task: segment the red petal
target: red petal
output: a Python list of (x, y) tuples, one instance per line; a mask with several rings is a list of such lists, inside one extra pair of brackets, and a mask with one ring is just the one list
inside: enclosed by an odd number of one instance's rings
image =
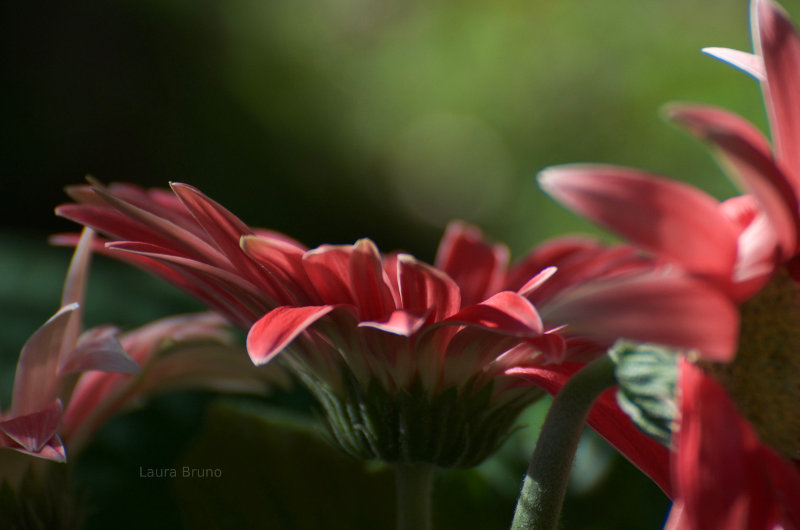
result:
[(738, 413), (735, 406), (723, 388), (699, 368), (684, 360), (681, 364), (680, 380), (681, 398), (681, 421), (677, 441), (677, 455), (675, 459), (675, 486), (683, 506), (683, 516), (688, 528), (724, 528), (728, 529), (773, 528), (766, 519), (768, 510), (764, 502), (752, 502), (762, 495), (775, 500), (775, 492), (770, 491), (770, 485), (763, 472), (764, 463), (758, 452), (759, 443), (756, 435)]
[(518, 294), (526, 297), (535, 291), (540, 287), (557, 272), (557, 268), (552, 266), (544, 269), (528, 281), (518, 290)]
[(194, 231), (189, 231), (161, 216), (159, 210), (153, 211), (135, 206), (114, 195), (111, 191), (101, 187), (95, 187), (94, 190), (107, 202), (124, 216), (133, 221), (134, 234), (116, 234), (116, 228), (113, 224), (98, 230), (115, 235), (121, 239), (125, 239), (160, 244), (165, 241), (164, 247), (180, 250), (196, 258), (201, 258), (216, 265), (221, 266), (228, 261), (213, 244), (213, 242), (197, 235)]
[(397, 259), (398, 287), (402, 308), (414, 314), (419, 315), (431, 313), (431, 322), (439, 321), (457, 312), (461, 306), (460, 292), (458, 287), (452, 279), (442, 272), (417, 260), (408, 254), (400, 254)]
[(251, 327), (247, 337), (247, 350), (253, 363), (257, 365), (265, 364), (292, 342), (295, 338), (318, 320), (333, 310), (335, 306), (328, 305), (322, 306), (289, 307), (285, 306), (279, 307), (266, 314)]
[(668, 108), (669, 116), (693, 134), (704, 140), (709, 141), (720, 150), (725, 165), (733, 171), (735, 177), (739, 177), (745, 187), (755, 195), (776, 231), (781, 249), (785, 258), (794, 255), (797, 245), (797, 231), (800, 220), (798, 216), (798, 203), (793, 188), (779, 168), (774, 164), (770, 145), (760, 132), (744, 119), (724, 110), (708, 106), (675, 105)]
[(38, 452), (55, 436), (61, 421), (63, 406), (60, 400), (55, 400), (45, 408), (33, 413), (15, 416), (0, 423), (0, 430), (28, 451)]
[(795, 189), (800, 189), (800, 113), (800, 94), (797, 89), (800, 85), (800, 41), (793, 25), (787, 14), (772, 1), (762, 0), (753, 3), (752, 19), (757, 21), (754, 31), (753, 39), (759, 55), (763, 58), (767, 81), (762, 85), (772, 129), (772, 135), (776, 148), (778, 161), (788, 170)]
[(354, 245), (350, 260), (350, 283), (360, 314), (360, 320), (369, 320), (382, 321), (397, 308), (388, 278), (385, 277), (379, 252), (373, 242), (367, 239), (361, 239)]
[(421, 329), (426, 320), (424, 316), (417, 316), (404, 310), (399, 309), (392, 312), (388, 319), (381, 322), (369, 321), (362, 322), (357, 325), (360, 327), (369, 327), (390, 333), (402, 336), (409, 337)]
[(285, 288), (280, 289), (290, 297), (284, 301), (298, 304), (306, 304), (319, 302), (315, 289), (308, 277), (303, 266), (303, 259), (304, 251), (279, 239), (260, 236), (243, 236), (240, 242), (241, 247), (244, 252), (261, 266), (269, 277), (268, 285), (273, 286), (278, 284)]
[(192, 186), (180, 183), (170, 183), (173, 191), (235, 268), (252, 282), (260, 285), (262, 273), (259, 269), (242, 251), (240, 244), (241, 236), (252, 235), (253, 231), (244, 223), (234, 215), (218, 203), (214, 201)]
[(718, 211), (718, 203), (714, 198), (687, 184), (632, 169), (611, 166), (571, 165), (548, 169), (541, 173), (539, 179), (541, 187), (552, 196), (572, 209), (644, 247), (679, 262), (694, 272), (729, 278), (736, 255), (736, 234), (728, 220)]
[(458, 313), (444, 321), (448, 323), (454, 323), (496, 331), (504, 334), (525, 337), (537, 336), (543, 334), (543, 325), (540, 317), (534, 306), (525, 298), (516, 293), (509, 291), (502, 291), (482, 303), (466, 307)]
[[(284, 287), (278, 281), (274, 282), (275, 287), (268, 290), (259, 289), (247, 280), (234, 272), (219, 268), (209, 264), (174, 254), (168, 249), (145, 243), (128, 242), (108, 243), (107, 248), (134, 254), (158, 261), (179, 272), (182, 278), (191, 285), (190, 292), (197, 293), (199, 286), (203, 286), (200, 291), (204, 293), (214, 292), (225, 293), (238, 304), (252, 311), (262, 312), (267, 307), (278, 305), (276, 300), (283, 300), (289, 296)], [(207, 295), (203, 295), (203, 299), (208, 299)], [(219, 295), (213, 298), (219, 299)], [(220, 304), (214, 303), (215, 307)]]
[(682, 276), (654, 273), (589, 282), (570, 289), (541, 308), (548, 322), (565, 325), (565, 332), (609, 344), (620, 338), (625, 338), (640, 342), (650, 342), (681, 348), (697, 349), (706, 360), (729, 361), (735, 354), (737, 344), (739, 315), (736, 305), (718, 289), (706, 283)]
[(74, 303), (62, 308), (32, 335), (24, 345), (18, 361), (14, 381), (12, 404), (10, 411), (11, 416), (21, 416), (41, 410), (56, 397), (58, 380), (57, 369), (62, 351), (67, 352), (75, 347), (75, 343), (65, 344), (64, 338), (74, 319), (80, 317), (78, 304)]
[(304, 254), (302, 262), (305, 272), (322, 301), (327, 304), (346, 304), (355, 305), (355, 299), (350, 288), (350, 258), (353, 250), (353, 246), (341, 246), (323, 245), (316, 249), (309, 251)]
[(462, 304), (466, 306), (477, 303), (502, 289), (502, 286), (509, 257), (508, 249), (502, 245), (491, 245), (485, 242), (480, 231), (476, 228), (460, 222), (452, 222), (448, 226), (438, 249), (435, 266), (450, 276), (460, 288)]

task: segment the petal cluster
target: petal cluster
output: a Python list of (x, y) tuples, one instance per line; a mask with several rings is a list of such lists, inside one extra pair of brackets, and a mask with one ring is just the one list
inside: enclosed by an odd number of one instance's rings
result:
[(75, 372), (94, 370), (109, 372), (137, 373), (140, 367), (122, 348), (114, 337), (108, 334), (81, 333), (81, 307), (93, 234), (91, 230), (85, 230), (81, 237), (72, 260), (63, 292), (61, 309), (33, 334), (23, 347), (18, 362), (14, 380), (11, 407), (0, 415), (0, 446), (52, 460), (65, 461), (66, 451), (59, 434), (64, 408), (61, 398), (62, 387)]
[[(780, 363), (796, 354), (794, 333), (779, 333), (769, 326), (788, 314), (770, 316), (769, 312), (796, 306), (800, 301), (797, 290), (800, 220), (800, 39), (786, 12), (769, 0), (754, 0), (751, 8), (755, 54), (712, 47), (703, 51), (745, 71), (761, 82), (770, 122), (772, 145), (751, 123), (725, 110), (705, 105), (677, 104), (667, 107), (667, 117), (708, 144), (732, 180), (744, 190), (742, 195), (721, 202), (688, 185), (637, 169), (603, 165), (572, 165), (546, 169), (540, 176), (540, 185), (558, 201), (640, 246), (657, 259), (663, 260), (716, 288), (742, 307), (743, 328), (738, 357), (732, 348), (726, 356), (701, 348), (690, 357), (699, 364), (683, 361), (680, 388), (682, 419), (676, 436), (673, 469), (676, 500), (668, 528), (797, 528), (800, 524), (796, 508), (800, 495), (797, 462), (768, 446), (743, 414), (748, 392), (765, 394), (760, 402), (771, 402), (766, 393), (794, 391), (798, 384), (793, 361), (782, 369)], [(768, 383), (754, 388), (745, 381), (765, 381), (744, 371), (760, 370), (776, 376)], [(739, 380), (721, 385), (712, 375), (737, 372)], [(746, 359), (748, 369), (736, 369)], [(714, 362), (733, 363), (715, 367)]]
[[(332, 433), (342, 447), (362, 457), (389, 460), (428, 460), (444, 465), (472, 465), (487, 455), (507, 431), (518, 411), (540, 394), (513, 370), (586, 361), (602, 353), (619, 337), (705, 350), (722, 357), (731, 355), (736, 336), (737, 314), (732, 302), (705, 283), (667, 267), (627, 245), (605, 246), (586, 238), (561, 238), (545, 243), (511, 266), (506, 247), (486, 242), (478, 229), (456, 221), (447, 228), (433, 266), (403, 252), (384, 254), (367, 238), (350, 245), (324, 245), (310, 250), (280, 234), (251, 228), (189, 184), (172, 184), (172, 193), (124, 184), (103, 185), (93, 182), (68, 190), (76, 203), (58, 207), (59, 214), (94, 228), (111, 238), (101, 250), (135, 263), (191, 293), (247, 331), (247, 350), (257, 366), (279, 357), (298, 374), (325, 409)], [(441, 448), (442, 440), (477, 439), (476, 448)], [(432, 425), (449, 425), (450, 431), (436, 433)], [(411, 421), (411, 416), (428, 418), (431, 422)]]
[(67, 453), (77, 451), (111, 415), (138, 398), (166, 389), (186, 386), (244, 392), (264, 392), (268, 377), (244, 360), (230, 344), (229, 329), (222, 317), (211, 314), (177, 316), (152, 323), (139, 329), (123, 333), (110, 325), (82, 330), (81, 316), (84, 293), (94, 233), (88, 228), (78, 240), (64, 286), (61, 309), (30, 337), (22, 349), (17, 366), (10, 408), (0, 414), (0, 446), (54, 461), (66, 461)]

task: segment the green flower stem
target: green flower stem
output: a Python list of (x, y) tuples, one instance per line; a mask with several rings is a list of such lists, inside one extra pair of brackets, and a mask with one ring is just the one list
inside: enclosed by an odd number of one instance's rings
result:
[(512, 530), (550, 530), (556, 528), (565, 494), (572, 463), (585, 422), (592, 405), (602, 392), (616, 383), (614, 377), (614, 362), (605, 355), (581, 369), (568, 381), (555, 398), (545, 420), (525, 478), (512, 523)]
[(396, 464), (397, 506), (397, 530), (430, 530), (432, 526), (432, 517), (431, 504), (433, 477), (433, 465), (426, 463), (415, 463), (411, 464)]

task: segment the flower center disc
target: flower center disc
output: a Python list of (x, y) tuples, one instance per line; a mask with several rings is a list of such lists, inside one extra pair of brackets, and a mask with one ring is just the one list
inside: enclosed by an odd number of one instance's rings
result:
[(728, 364), (704, 364), (704, 368), (727, 389), (743, 416), (752, 424), (762, 441), (789, 458), (800, 458), (800, 288), (785, 269), (781, 268), (760, 292), (741, 306), (741, 324), (738, 353), (734, 361)]

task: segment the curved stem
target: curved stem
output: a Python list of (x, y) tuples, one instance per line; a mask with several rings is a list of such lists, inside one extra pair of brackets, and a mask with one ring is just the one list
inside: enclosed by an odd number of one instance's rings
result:
[(614, 362), (605, 355), (582, 368), (573, 376), (555, 397), (544, 423), (525, 478), (512, 523), (512, 530), (550, 530), (556, 528), (566, 490), (573, 459), (588, 415), (594, 401), (608, 388), (616, 384), (614, 377)]
[(433, 476), (433, 465), (425, 463), (415, 463), (411, 464), (396, 464), (397, 506), (397, 530), (430, 530), (432, 521), (431, 503)]

